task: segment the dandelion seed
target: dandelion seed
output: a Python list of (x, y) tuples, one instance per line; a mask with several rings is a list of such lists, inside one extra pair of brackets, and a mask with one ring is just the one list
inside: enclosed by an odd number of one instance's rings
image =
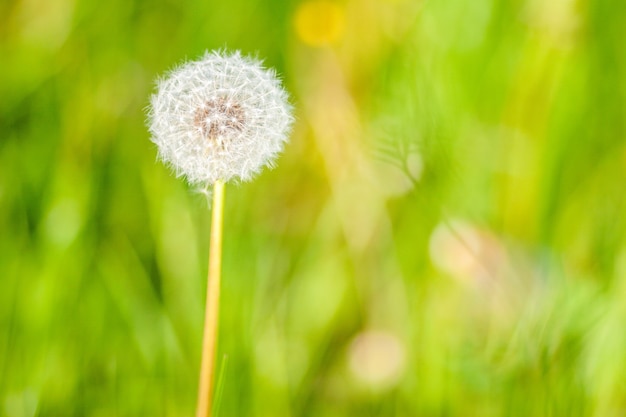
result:
[(250, 180), (265, 166), (271, 167), (286, 143), (293, 119), (287, 95), (273, 71), (264, 69), (258, 61), (243, 56), (239, 53), (207, 52), (200, 60), (186, 63), (172, 71), (167, 78), (159, 81), (157, 91), (152, 97), (148, 116), (151, 139), (157, 146), (160, 159), (173, 168), (179, 176), (184, 176), (192, 184), (212, 185), (217, 180), (228, 181), (232, 179)]

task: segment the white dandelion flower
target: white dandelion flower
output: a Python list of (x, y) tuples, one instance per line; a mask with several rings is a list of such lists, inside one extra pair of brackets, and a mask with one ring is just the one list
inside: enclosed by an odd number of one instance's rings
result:
[(274, 71), (264, 69), (259, 61), (243, 56), (237, 51), (231, 54), (219, 51), (206, 53), (200, 60), (186, 63), (175, 69), (164, 79), (158, 82), (157, 92), (152, 97), (148, 115), (151, 140), (157, 145), (159, 157), (176, 171), (177, 175), (186, 177), (190, 183), (210, 185), (219, 180), (226, 182), (231, 179), (249, 180), (265, 166), (271, 167), (287, 140), (293, 119), (288, 97)]

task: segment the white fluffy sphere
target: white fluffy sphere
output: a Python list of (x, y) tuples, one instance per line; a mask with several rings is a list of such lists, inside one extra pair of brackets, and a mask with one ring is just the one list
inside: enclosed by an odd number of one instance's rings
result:
[(239, 53), (207, 52), (200, 60), (183, 64), (158, 83), (157, 93), (152, 96), (148, 117), (151, 139), (157, 146), (160, 159), (175, 169), (177, 175), (186, 177), (189, 182), (195, 184), (212, 184), (217, 180), (227, 181), (231, 179), (249, 180), (265, 166), (271, 166), (287, 140), (293, 119), (288, 97), (274, 71), (263, 68), (260, 62), (243, 56)]

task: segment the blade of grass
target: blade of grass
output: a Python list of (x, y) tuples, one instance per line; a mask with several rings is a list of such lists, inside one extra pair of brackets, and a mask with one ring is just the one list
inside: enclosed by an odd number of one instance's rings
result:
[(219, 415), (219, 409), (221, 402), (224, 383), (225, 373), (227, 367), (228, 361), (228, 356), (224, 354), (219, 373), (215, 391), (215, 400), (214, 400), (212, 412), (214, 416)]

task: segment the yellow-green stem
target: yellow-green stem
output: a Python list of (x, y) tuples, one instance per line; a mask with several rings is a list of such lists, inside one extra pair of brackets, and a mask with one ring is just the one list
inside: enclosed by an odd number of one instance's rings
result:
[(213, 195), (208, 276), (202, 355), (196, 417), (211, 417), (212, 413), (216, 350), (218, 331), (219, 302), (220, 286), (221, 264), (223, 211), (224, 199), (224, 182), (217, 180), (214, 185)]

